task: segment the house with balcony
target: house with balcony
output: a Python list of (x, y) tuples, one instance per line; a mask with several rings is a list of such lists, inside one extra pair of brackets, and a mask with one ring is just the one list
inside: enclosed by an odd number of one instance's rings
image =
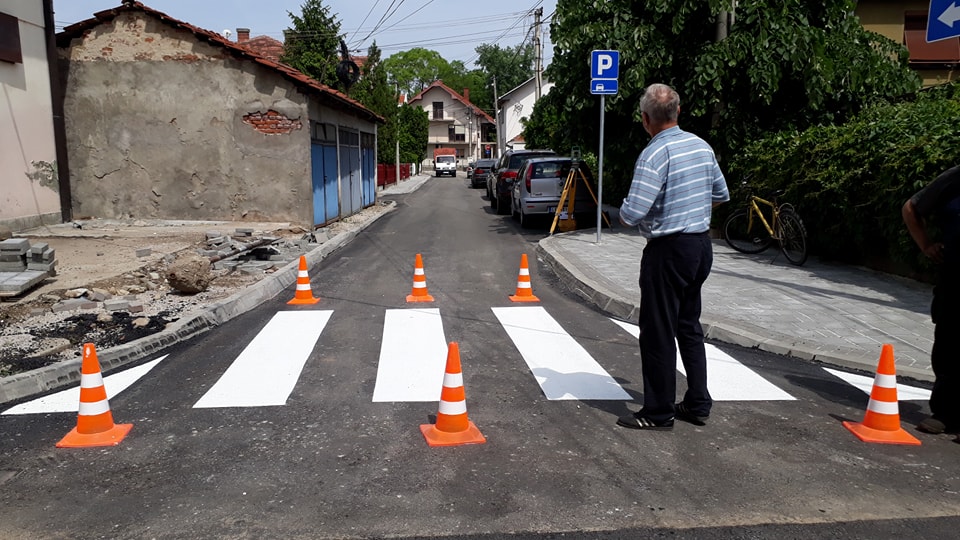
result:
[(475, 160), (490, 157), (496, 157), (496, 130), (494, 118), (469, 101), (469, 89), (464, 89), (463, 96), (437, 80), (409, 100), (409, 104), (421, 107), (427, 112), (429, 120), (429, 130), (427, 150), (423, 163), (430, 165), (435, 148), (452, 148), (456, 150), (458, 166), (462, 167)]
[[(921, 76), (924, 86), (931, 86), (952, 81), (958, 79), (960, 64), (960, 38), (954, 37), (927, 43), (926, 38), (929, 9), (931, 4), (929, 0), (860, 0), (857, 4), (855, 13), (864, 28), (878, 33), (906, 46), (909, 52), (909, 66)], [(939, 18), (942, 14), (934, 14), (934, 19)]]

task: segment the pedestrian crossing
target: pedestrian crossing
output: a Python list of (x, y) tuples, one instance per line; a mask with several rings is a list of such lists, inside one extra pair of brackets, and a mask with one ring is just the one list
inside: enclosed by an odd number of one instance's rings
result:
[[(202, 409), (280, 406), (287, 404), (315, 348), (324, 346), (323, 332), (336, 313), (332, 310), (278, 311), (192, 407)], [(595, 358), (543, 306), (491, 307), (497, 322), (515, 346), (516, 361), (524, 363), (547, 400), (634, 400), (604, 366), (604, 361)], [(375, 384), (370, 398), (374, 403), (439, 402), (445, 366), (448, 342), (443, 329), (443, 313), (437, 308), (385, 309)], [(789, 401), (797, 398), (717, 347), (706, 344), (709, 390), (715, 401)], [(6, 409), (1, 415), (16, 415), (78, 411), (79, 388), (72, 388)], [(104, 382), (109, 397), (113, 399), (168, 357), (163, 356), (142, 365), (105, 377)], [(822, 368), (828, 374), (868, 394), (872, 390), (873, 378)], [(929, 390), (898, 384), (899, 400), (929, 400)], [(639, 336), (638, 326), (610, 318), (612, 333), (622, 332), (635, 338)], [(685, 374), (678, 358), (678, 372)], [(497, 356), (510, 356), (502, 350)]]

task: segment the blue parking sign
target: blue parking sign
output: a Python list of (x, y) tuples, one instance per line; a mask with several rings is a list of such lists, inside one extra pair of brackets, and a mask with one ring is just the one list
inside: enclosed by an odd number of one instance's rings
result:
[(958, 36), (960, 36), (960, 6), (958, 6), (956, 0), (931, 0), (929, 6), (926, 37), (926, 42), (934, 42)]
[(618, 79), (619, 61), (619, 52), (611, 50), (594, 50), (591, 54), (591, 79)]

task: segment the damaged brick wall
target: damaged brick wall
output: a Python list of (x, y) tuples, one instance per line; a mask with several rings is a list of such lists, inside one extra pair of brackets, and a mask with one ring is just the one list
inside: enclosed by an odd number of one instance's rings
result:
[(266, 134), (288, 134), (295, 130), (302, 130), (302, 124), (299, 118), (291, 119), (284, 115), (274, 110), (270, 109), (265, 114), (258, 111), (254, 113), (250, 113), (243, 116), (243, 122), (251, 126), (257, 131)]

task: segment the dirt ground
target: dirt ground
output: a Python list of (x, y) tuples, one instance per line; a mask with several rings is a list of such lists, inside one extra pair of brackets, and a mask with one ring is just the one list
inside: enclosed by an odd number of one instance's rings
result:
[[(166, 282), (165, 271), (177, 255), (206, 247), (208, 232), (232, 236), (247, 244), (251, 239), (237, 236), (237, 229), (252, 229), (254, 238), (278, 238), (272, 245), (288, 259), (277, 261), (277, 269), (304, 252), (302, 241), (311, 234), (305, 229), (285, 223), (140, 221), (87, 220), (18, 232), (14, 236), (27, 238), (32, 245), (43, 242), (55, 250), (56, 274), (18, 296), (0, 298), (0, 377), (23, 372), (79, 354), (83, 343), (90, 341), (103, 348), (142, 337), (161, 330), (187, 310), (220, 300), (261, 279), (275, 268), (256, 275), (232, 270), (214, 270), (212, 283), (204, 292), (188, 295), (171, 288)], [(113, 297), (123, 297), (142, 304), (142, 311), (108, 311), (103, 308), (55, 311), (54, 306), (70, 297), (90, 298), (94, 291)], [(239, 254), (233, 259), (242, 259), (245, 254)], [(149, 247), (150, 254), (142, 254)]]

